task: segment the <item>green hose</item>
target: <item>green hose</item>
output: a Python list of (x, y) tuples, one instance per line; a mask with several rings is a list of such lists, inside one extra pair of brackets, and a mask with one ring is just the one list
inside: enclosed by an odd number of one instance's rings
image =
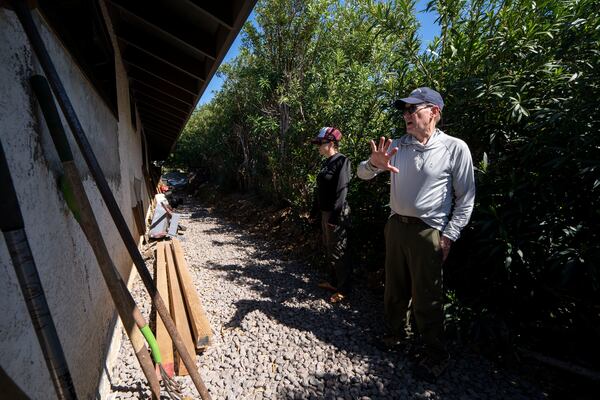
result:
[(158, 344), (148, 324), (140, 329), (143, 335), (150, 347), (151, 351), (152, 357), (156, 364), (160, 364), (162, 361), (162, 359)]

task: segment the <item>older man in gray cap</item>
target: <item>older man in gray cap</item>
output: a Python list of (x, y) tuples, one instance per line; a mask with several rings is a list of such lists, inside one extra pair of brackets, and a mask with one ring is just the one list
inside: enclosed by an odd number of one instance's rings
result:
[(366, 180), (386, 171), (391, 171), (390, 205), (391, 213), (385, 227), (386, 256), (385, 261), (385, 290), (384, 297), (386, 332), (380, 343), (388, 349), (399, 348), (407, 338), (405, 333), (407, 310), (411, 301), (417, 328), (422, 337), (425, 348), (424, 356), (417, 365), (417, 372), (421, 377), (431, 380), (442, 374), (448, 363), (449, 355), (445, 347), (443, 336), (443, 309), (442, 266), (452, 246), (469, 220), (474, 205), (475, 191), (473, 167), (470, 151), (462, 140), (449, 136), (437, 128), (444, 105), (441, 95), (436, 91), (425, 86), (412, 91), (408, 97), (397, 100), (393, 105), (403, 113), (407, 134), (394, 140), (381, 137), (378, 144), (371, 140), (371, 156), (358, 166), (358, 177)]

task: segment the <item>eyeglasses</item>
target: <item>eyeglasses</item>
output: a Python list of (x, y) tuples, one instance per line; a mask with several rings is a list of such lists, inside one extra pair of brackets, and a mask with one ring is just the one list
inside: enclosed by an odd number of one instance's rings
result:
[(411, 115), (422, 109), (429, 108), (435, 106), (432, 104), (427, 104), (423, 106), (422, 104), (410, 104), (412, 105), (407, 105), (402, 111), (403, 114), (407, 114)]

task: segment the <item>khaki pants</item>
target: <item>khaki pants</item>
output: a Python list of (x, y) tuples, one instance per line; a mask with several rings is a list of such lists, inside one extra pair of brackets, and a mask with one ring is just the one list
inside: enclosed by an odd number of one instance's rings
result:
[(392, 215), (385, 225), (386, 256), (385, 263), (385, 284), (384, 301), (387, 333), (401, 337), (405, 336), (406, 317), (410, 300), (412, 299), (412, 309), (418, 330), (422, 336), (426, 349), (430, 355), (439, 355), (446, 352), (443, 340), (443, 317), (442, 256), (440, 245), (440, 232), (417, 220), (411, 219), (397, 215)]

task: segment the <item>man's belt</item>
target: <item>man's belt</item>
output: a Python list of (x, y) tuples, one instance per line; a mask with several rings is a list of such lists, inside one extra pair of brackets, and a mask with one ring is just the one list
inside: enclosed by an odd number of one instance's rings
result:
[(398, 215), (400, 214), (394, 214), (394, 217), (398, 218), (401, 223), (408, 224), (418, 224), (422, 223), (422, 220), (420, 218), (408, 216)]

